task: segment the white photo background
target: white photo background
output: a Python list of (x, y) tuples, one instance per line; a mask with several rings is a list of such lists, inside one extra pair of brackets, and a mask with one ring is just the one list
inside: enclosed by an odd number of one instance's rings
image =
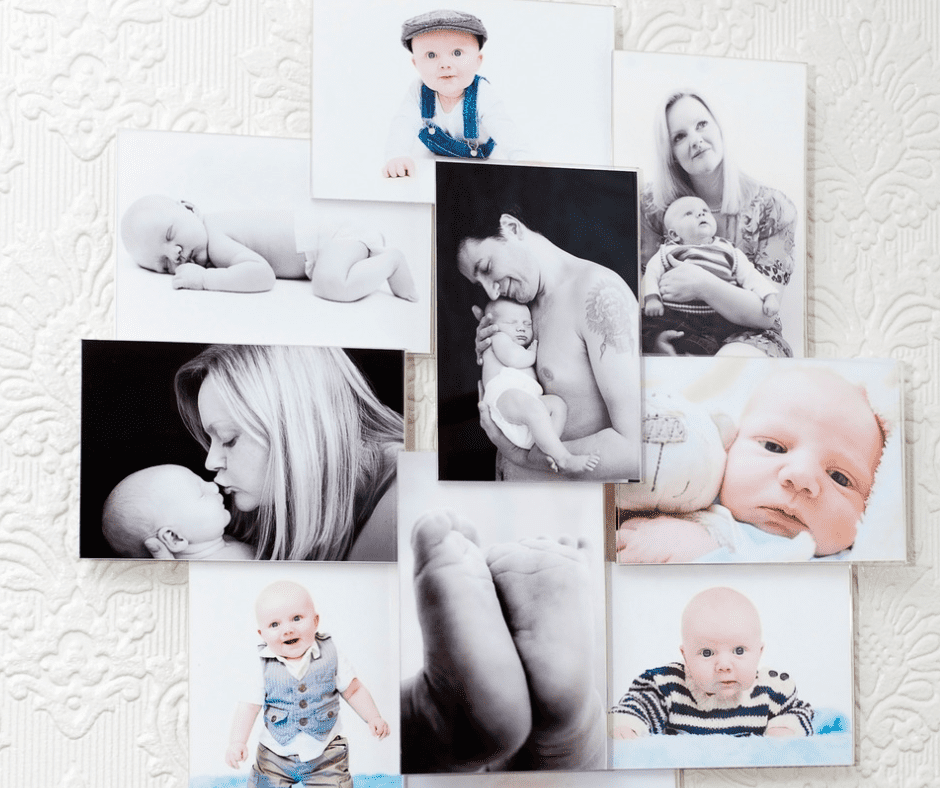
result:
[[(714, 358), (683, 358), (649, 357), (644, 360), (644, 398), (654, 391), (675, 395), (711, 413), (725, 413), (736, 426), (755, 386), (774, 371), (780, 371), (782, 364), (798, 368), (826, 369), (839, 375), (852, 384), (864, 387), (872, 409), (884, 422), (887, 429), (887, 439), (853, 547), (834, 556), (813, 560), (878, 561), (905, 561), (907, 554), (907, 527), (905, 515), (905, 492), (903, 478), (903, 434), (901, 365), (892, 360), (771, 359), (718, 357)], [(629, 486), (624, 486), (625, 493), (629, 496)]]
[[(418, 161), (418, 176), (390, 179), (382, 177), (388, 128), (410, 85), (418, 78), (410, 53), (400, 42), (402, 23), (411, 17), (442, 7), (431, 0), (350, 0), (342, 3), (317, 0), (313, 3), (312, 147), (312, 192), (315, 197), (430, 202), (434, 200), (434, 178), (432, 157)], [(488, 79), (514, 121), (533, 161), (604, 166), (610, 165), (610, 60), (614, 42), (613, 7), (525, 1), (464, 0), (449, 7), (479, 16), (488, 33), (479, 74)]]
[(384, 233), (388, 245), (400, 249), (409, 263), (420, 297), (416, 304), (394, 297), (386, 285), (358, 302), (340, 303), (316, 297), (310, 280), (278, 280), (269, 292), (245, 293), (173, 290), (172, 277), (138, 268), (117, 236), (116, 325), (118, 338), (140, 340), (218, 342), (256, 344), (307, 344), (381, 348), (403, 348), (416, 352), (430, 351), (431, 279), (431, 214), (429, 206), (313, 201), (309, 197), (309, 145), (305, 140), (175, 132), (123, 131), (118, 134), (116, 227), (132, 202), (145, 195), (162, 194), (193, 203), (202, 213), (246, 209), (296, 211), (298, 249), (308, 248), (311, 231), (331, 220)]
[[(610, 706), (614, 705), (627, 692), (633, 680), (647, 670), (681, 660), (681, 616), (686, 605), (697, 593), (715, 586), (728, 586), (745, 595), (757, 608), (761, 621), (764, 648), (759, 667), (790, 673), (795, 682), (799, 698), (809, 703), (817, 713), (836, 712), (849, 719), (854, 732), (852, 592), (851, 567), (843, 565), (779, 566), (736, 565), (732, 566), (651, 566), (619, 567), (610, 565)], [(841, 753), (847, 742), (833, 740)], [(689, 737), (651, 737), (673, 741)], [(815, 745), (824, 747), (824, 736)], [(710, 737), (692, 737), (697, 741)]]
[(332, 635), (337, 646), (351, 662), (358, 678), (372, 695), (380, 712), (390, 727), (390, 735), (381, 741), (372, 736), (367, 726), (344, 700), (340, 702), (343, 734), (349, 741), (350, 770), (354, 774), (398, 774), (400, 741), (398, 663), (398, 609), (397, 576), (395, 564), (225, 564), (204, 563), (190, 566), (190, 777), (222, 776), (230, 781), (238, 774), (247, 775), (255, 756), (261, 721), (260, 714), (248, 744), (248, 758), (237, 773), (224, 763), (238, 691), (232, 684), (242, 651), (253, 655), (261, 641), (253, 609), (258, 593), (270, 583), (284, 579), (296, 582), (308, 589), (320, 618), (319, 631)]
[(732, 158), (740, 170), (762, 184), (780, 191), (795, 204), (798, 216), (795, 233), (794, 272), (782, 294), (780, 314), (784, 335), (797, 357), (804, 355), (805, 337), (806, 234), (806, 64), (707, 57), (626, 52), (617, 51), (613, 57), (613, 152), (615, 165), (642, 169), (644, 188), (657, 176), (654, 124), (668, 94), (682, 89), (700, 94), (714, 112), (721, 129), (726, 155)]
[(418, 621), (413, 582), (414, 556), (411, 546), (411, 533), (418, 518), (430, 510), (451, 509), (476, 526), (483, 552), (492, 545), (538, 536), (557, 538), (563, 535), (588, 539), (590, 547), (588, 568), (592, 585), (590, 598), (595, 601), (592, 615), (594, 623), (594, 669), (597, 689), (602, 699), (606, 697), (605, 599), (603, 549), (603, 489), (601, 484), (539, 484), (537, 494), (531, 484), (510, 482), (489, 486), (485, 492), (475, 483), (441, 482), (437, 481), (437, 455), (433, 453), (401, 453), (399, 457), (399, 546), (398, 563), (401, 588), (401, 675), (404, 680), (412, 677), (423, 665), (423, 639)]

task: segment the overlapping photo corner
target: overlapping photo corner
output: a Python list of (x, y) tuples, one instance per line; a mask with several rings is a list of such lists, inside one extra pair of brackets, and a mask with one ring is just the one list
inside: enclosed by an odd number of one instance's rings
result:
[[(176, 132), (124, 130), (118, 134), (117, 167), (116, 331), (119, 339), (155, 341), (325, 345), (347, 347), (406, 349), (413, 352), (429, 352), (431, 343), (431, 290), (430, 207), (418, 205), (318, 200), (309, 197), (309, 146), (304, 140)], [(199, 218), (233, 230), (237, 240), (262, 252), (282, 247), (299, 261), (290, 272), (258, 292), (231, 292), (190, 289), (179, 277), (141, 267), (132, 250), (148, 249), (169, 234), (176, 219), (154, 196), (172, 204), (183, 200)], [(362, 240), (369, 246), (365, 265), (375, 265), (377, 254), (400, 255), (409, 272), (414, 299), (395, 296), (385, 275), (368, 272), (368, 281), (355, 291), (334, 294), (317, 279), (316, 263), (332, 238)], [(206, 266), (211, 269), (216, 248), (210, 244)], [(152, 245), (145, 232), (159, 236)]]

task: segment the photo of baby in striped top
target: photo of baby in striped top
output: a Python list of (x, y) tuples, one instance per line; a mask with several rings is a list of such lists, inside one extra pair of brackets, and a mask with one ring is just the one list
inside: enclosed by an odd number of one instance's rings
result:
[(631, 739), (652, 734), (676, 734), (802, 737), (813, 735), (813, 710), (809, 703), (799, 698), (794, 680), (788, 673), (759, 666), (764, 647), (760, 617), (755, 606), (744, 594), (727, 587), (713, 587), (696, 594), (685, 607), (682, 617), (682, 661), (650, 669), (635, 679), (627, 692), (610, 710), (610, 728), (614, 739)]

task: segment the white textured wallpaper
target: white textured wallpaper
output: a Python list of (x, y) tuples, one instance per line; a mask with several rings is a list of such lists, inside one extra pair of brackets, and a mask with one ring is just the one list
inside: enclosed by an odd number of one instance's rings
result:
[[(78, 562), (79, 339), (113, 337), (115, 132), (122, 127), (308, 137), (309, 129), (310, 0), (0, 0), (0, 620), (0, 785), (48, 788), (185, 788), (187, 768), (187, 568), (171, 564)], [(617, 48), (801, 61), (809, 63), (808, 352), (824, 356), (888, 356), (903, 360), (908, 379), (906, 420), (909, 502), (915, 552), (911, 566), (858, 570), (857, 694), (859, 764), (852, 768), (688, 772), (685, 786), (936, 786), (940, 772), (940, 593), (937, 528), (940, 505), (940, 216), (940, 9), (930, 0), (619, 0)], [(422, 357), (408, 364), (415, 416), (409, 423), (412, 448), (434, 449), (434, 360)]]

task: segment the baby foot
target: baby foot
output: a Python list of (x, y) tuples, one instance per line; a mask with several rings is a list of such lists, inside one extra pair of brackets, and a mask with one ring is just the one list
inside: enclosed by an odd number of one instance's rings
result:
[(582, 455), (576, 455), (568, 453), (567, 457), (561, 457), (557, 458), (549, 457), (550, 463), (554, 471), (577, 473), (594, 470), (598, 463), (600, 458), (598, 454)]
[(533, 712), (533, 732), (512, 768), (557, 769), (604, 769), (605, 727), (604, 709), (595, 685), (593, 616), (586, 544), (564, 536), (557, 541), (542, 537), (494, 546), (488, 553), (487, 560), (514, 641), (528, 679)]
[(495, 760), (508, 758), (522, 746), (531, 730), (531, 710), (524, 671), (503, 616), (490, 571), (479, 548), (474, 528), (450, 511), (430, 512), (418, 520), (412, 534), (415, 563), (414, 586), (424, 643), (424, 668), (402, 688), (402, 772), (474, 771)]
[[(414, 302), (418, 301), (419, 297), (417, 289), (407, 262), (404, 256), (401, 252), (394, 250), (399, 259), (396, 268), (387, 280), (390, 288), (393, 294), (398, 297), (408, 301)], [(393, 250), (386, 250), (390, 252)]]

